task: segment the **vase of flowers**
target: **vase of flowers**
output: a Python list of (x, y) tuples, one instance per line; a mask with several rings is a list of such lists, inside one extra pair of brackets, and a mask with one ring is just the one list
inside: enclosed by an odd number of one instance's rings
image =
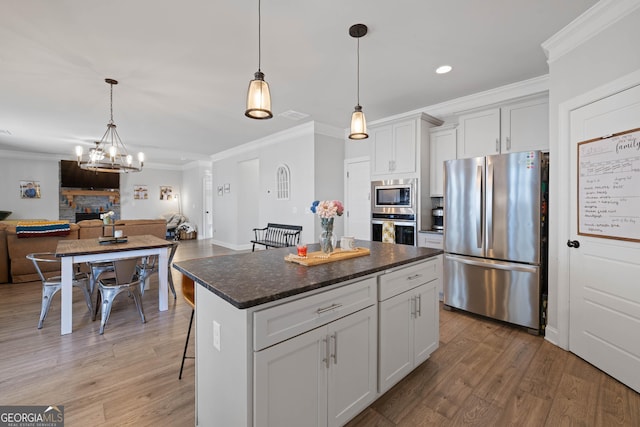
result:
[(311, 207), (311, 211), (319, 216), (321, 221), (322, 232), (320, 236), (320, 241), (321, 251), (326, 254), (329, 254), (333, 252), (336, 246), (336, 238), (333, 233), (334, 220), (335, 216), (343, 216), (344, 208), (341, 202), (337, 200), (333, 200), (329, 201), (314, 201)]
[(116, 214), (112, 211), (107, 212), (102, 214), (100, 214), (100, 218), (103, 220), (103, 224), (105, 225), (109, 225), (113, 223), (113, 218), (115, 215)]

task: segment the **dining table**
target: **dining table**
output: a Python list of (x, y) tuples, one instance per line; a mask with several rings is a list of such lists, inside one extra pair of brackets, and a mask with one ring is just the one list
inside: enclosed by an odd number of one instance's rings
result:
[(93, 238), (89, 239), (63, 239), (58, 242), (55, 254), (61, 261), (61, 274), (62, 278), (61, 293), (61, 335), (70, 334), (72, 330), (72, 282), (74, 275), (74, 264), (91, 262), (112, 261), (120, 259), (158, 255), (159, 297), (159, 311), (168, 311), (168, 255), (171, 242), (152, 235), (140, 235), (138, 236), (124, 236), (118, 239)]

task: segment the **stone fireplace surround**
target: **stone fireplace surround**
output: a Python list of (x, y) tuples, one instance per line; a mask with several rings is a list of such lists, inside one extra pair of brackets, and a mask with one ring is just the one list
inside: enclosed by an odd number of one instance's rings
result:
[[(113, 211), (115, 215), (114, 220), (121, 219), (120, 212), (119, 190), (88, 190), (69, 188), (61, 188), (59, 200), (59, 220), (67, 220), (72, 223), (82, 219), (100, 219), (99, 215), (104, 212)], [(76, 218), (76, 214), (81, 214), (77, 217)]]

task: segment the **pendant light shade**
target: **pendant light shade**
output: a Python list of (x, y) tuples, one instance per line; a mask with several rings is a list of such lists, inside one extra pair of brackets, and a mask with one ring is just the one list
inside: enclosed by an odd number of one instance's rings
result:
[(273, 117), (271, 110), (271, 98), (268, 83), (264, 79), (264, 75), (260, 70), (254, 74), (254, 80), (250, 80), (247, 97), (247, 107), (245, 114), (247, 117), (255, 119), (268, 119)]
[(260, 67), (261, 63), (261, 2), (258, 0), (258, 70), (254, 75), (254, 79), (250, 81), (247, 97), (245, 116), (254, 119), (269, 119), (273, 117), (271, 110), (271, 98), (268, 84), (264, 79), (264, 72), (263, 74)]
[(359, 39), (367, 34), (367, 26), (363, 24), (356, 24), (350, 27), (349, 32), (350, 36), (357, 39), (357, 103), (351, 117), (351, 121), (349, 139), (358, 140), (369, 138), (368, 137), (366, 126), (366, 120), (359, 102)]
[(366, 126), (366, 120), (364, 114), (360, 105), (356, 105), (353, 113), (351, 119), (350, 133), (349, 138), (356, 140), (364, 139), (368, 138)]

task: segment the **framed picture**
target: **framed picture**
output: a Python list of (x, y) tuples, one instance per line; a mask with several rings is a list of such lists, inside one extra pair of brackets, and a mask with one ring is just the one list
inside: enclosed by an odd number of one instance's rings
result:
[(225, 183), (224, 186), (224, 192), (226, 193), (230, 193), (230, 185), (229, 183)]
[(223, 196), (223, 185), (222, 187), (221, 185), (217, 187), (217, 192), (218, 196)]
[(20, 194), (21, 198), (28, 199), (41, 198), (41, 190), (40, 186), (39, 181), (20, 181)]
[(148, 189), (147, 185), (134, 185), (134, 199), (136, 199), (141, 200), (148, 199)]
[(169, 201), (173, 200), (173, 191), (171, 186), (161, 186), (160, 189), (160, 200), (164, 200)]

